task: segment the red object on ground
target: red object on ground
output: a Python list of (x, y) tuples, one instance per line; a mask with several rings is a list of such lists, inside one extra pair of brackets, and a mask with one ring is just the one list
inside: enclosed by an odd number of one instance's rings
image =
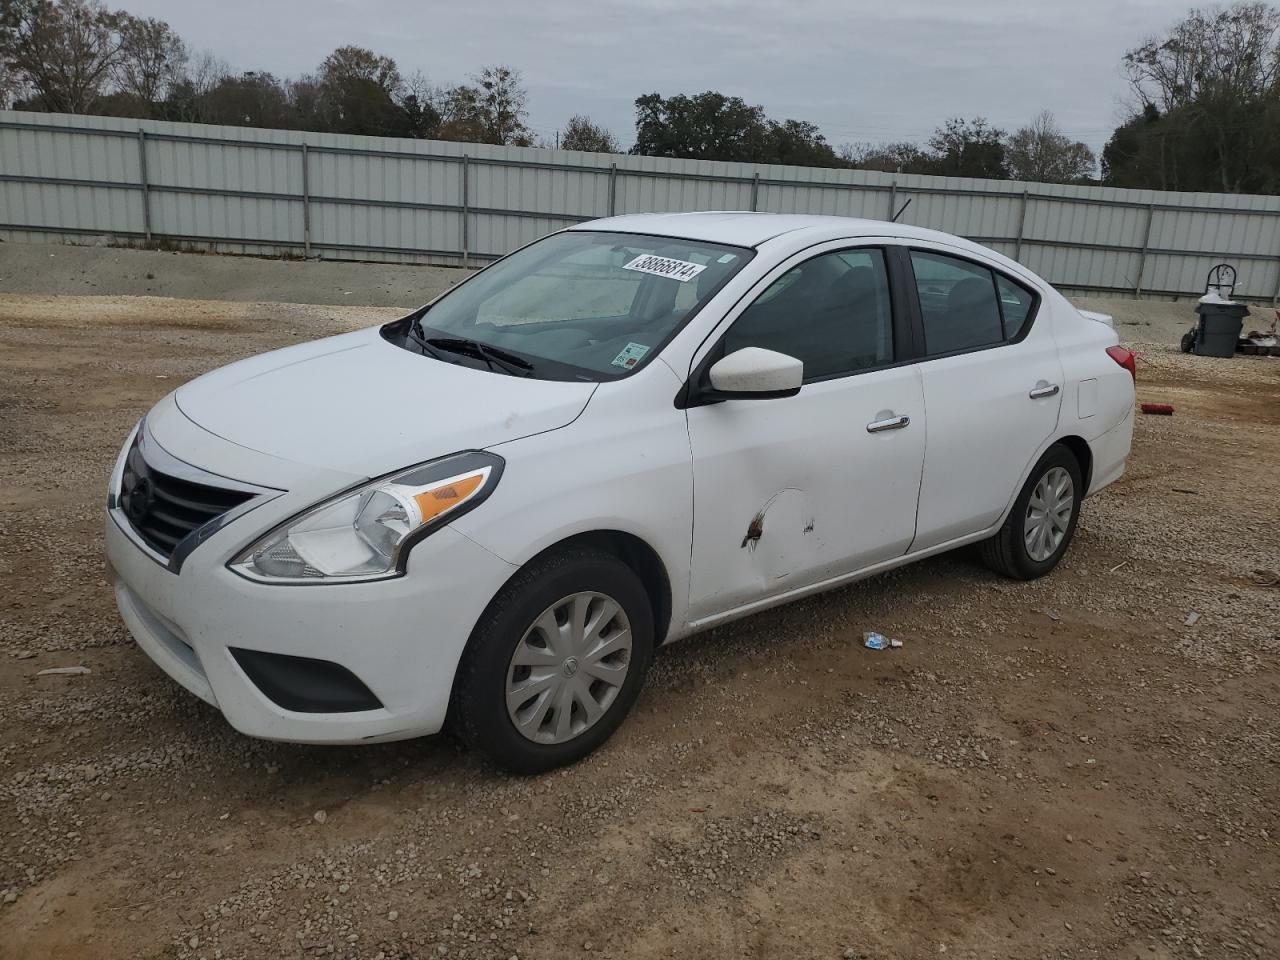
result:
[(1106, 348), (1106, 353), (1119, 365), (1129, 372), (1136, 384), (1136, 353), (1118, 345), (1114, 345)]
[(1175, 412), (1173, 405), (1160, 403), (1143, 403), (1139, 406), (1144, 414), (1167, 415), (1171, 415)]

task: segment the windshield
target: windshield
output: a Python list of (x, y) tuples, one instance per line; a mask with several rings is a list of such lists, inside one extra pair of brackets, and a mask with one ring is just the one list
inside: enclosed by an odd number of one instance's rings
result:
[(545, 238), (496, 263), (414, 316), (402, 331), (407, 349), (418, 348), (439, 359), (483, 367), (497, 372), (548, 379), (606, 380), (622, 377), (652, 359), (689, 318), (754, 255), (751, 250), (696, 241), (623, 233), (569, 231)]

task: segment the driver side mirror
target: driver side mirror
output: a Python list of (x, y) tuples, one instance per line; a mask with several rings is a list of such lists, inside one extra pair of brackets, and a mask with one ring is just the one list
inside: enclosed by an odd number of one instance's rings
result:
[(745, 347), (723, 357), (710, 367), (708, 374), (712, 392), (708, 399), (768, 399), (789, 397), (798, 394), (803, 384), (804, 363), (800, 360), (780, 352), (758, 347)]

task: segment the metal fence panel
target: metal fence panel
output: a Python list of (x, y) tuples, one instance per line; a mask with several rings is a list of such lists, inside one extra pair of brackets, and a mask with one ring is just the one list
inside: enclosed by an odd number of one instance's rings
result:
[(1239, 267), (1239, 295), (1274, 301), (1280, 293), (1280, 198), (1057, 185), (632, 156), (80, 116), (0, 111), (0, 235), (36, 239), (114, 238), (130, 242), (166, 242), (228, 252), (479, 265), (574, 221), (625, 213), (725, 209), (812, 213), (887, 219), (907, 204), (902, 221), (972, 238), (1016, 259), (1064, 289), (1171, 295), (1199, 293), (1209, 266), (1225, 259)]

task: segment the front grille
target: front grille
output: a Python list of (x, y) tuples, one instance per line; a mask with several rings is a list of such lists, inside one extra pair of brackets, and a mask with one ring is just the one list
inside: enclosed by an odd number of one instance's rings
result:
[(141, 443), (135, 443), (127, 456), (121, 479), (119, 505), (134, 530), (146, 544), (166, 559), (171, 556), (175, 548), (188, 534), (221, 516), (252, 497), (251, 493), (205, 485), (176, 477), (159, 471), (143, 458)]

